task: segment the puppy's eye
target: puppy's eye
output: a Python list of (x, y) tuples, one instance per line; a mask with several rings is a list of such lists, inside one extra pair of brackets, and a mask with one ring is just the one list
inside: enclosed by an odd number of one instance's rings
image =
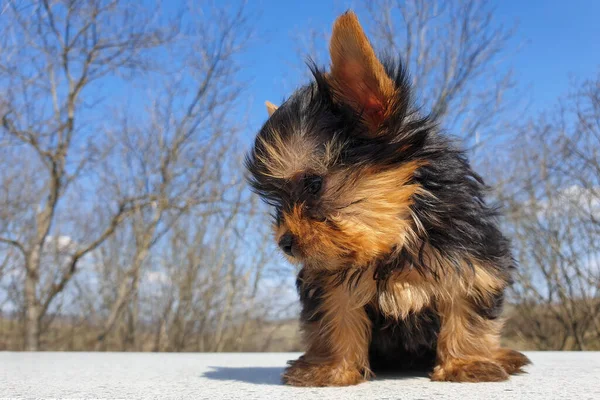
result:
[(323, 178), (319, 176), (313, 175), (305, 177), (304, 182), (304, 191), (312, 195), (316, 195), (321, 191)]

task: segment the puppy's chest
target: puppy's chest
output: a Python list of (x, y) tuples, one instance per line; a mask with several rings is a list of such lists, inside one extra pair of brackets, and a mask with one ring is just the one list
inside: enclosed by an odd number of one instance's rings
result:
[(412, 313), (417, 313), (431, 305), (435, 297), (436, 292), (436, 288), (428, 282), (420, 281), (396, 281), (388, 282), (384, 287), (379, 289), (376, 294), (374, 300), (381, 313), (388, 317), (398, 319), (405, 319)]
[[(401, 320), (432, 306), (434, 301), (440, 293), (440, 288), (419, 275), (406, 274), (391, 277), (384, 282), (375, 281), (370, 274), (361, 274), (359, 281), (346, 282), (334, 284), (320, 280), (312, 280), (305, 281), (302, 272), (297, 282), (297, 286), (302, 306), (302, 320), (309, 322), (315, 322), (321, 319), (328, 311), (330, 307), (341, 307), (336, 313), (344, 309), (368, 306), (375, 309), (387, 318)], [(341, 306), (343, 302), (347, 306)]]

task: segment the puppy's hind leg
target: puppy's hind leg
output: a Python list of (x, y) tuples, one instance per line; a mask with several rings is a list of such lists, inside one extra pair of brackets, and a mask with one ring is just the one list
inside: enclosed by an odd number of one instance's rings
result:
[(445, 304), (440, 304), (439, 309), (442, 324), (438, 340), (437, 357), (437, 364), (430, 378), (435, 381), (470, 382), (486, 382), (503, 381), (509, 379), (509, 374), (494, 356), (495, 351), (499, 349), (499, 333), (501, 325), (499, 321), (487, 320), (476, 313), (467, 299), (455, 298)]

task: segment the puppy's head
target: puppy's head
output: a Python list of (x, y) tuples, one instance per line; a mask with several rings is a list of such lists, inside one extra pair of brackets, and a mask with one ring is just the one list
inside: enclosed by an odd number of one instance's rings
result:
[(337, 269), (352, 266), (361, 266), (389, 253), (412, 237), (418, 229), (412, 217), (411, 207), (413, 196), (422, 190), (413, 180), (414, 173), (424, 162), (418, 155), (426, 134), (426, 122), (410, 111), (407, 81), (402, 68), (385, 67), (377, 58), (355, 15), (349, 12), (336, 19), (330, 44), (331, 68), (326, 74), (313, 67), (314, 82), (300, 89), (279, 107), (267, 102), (269, 118), (257, 136), (255, 144), (246, 161), (252, 187), (273, 208), (275, 239), (284, 253), (292, 260), (313, 268)]

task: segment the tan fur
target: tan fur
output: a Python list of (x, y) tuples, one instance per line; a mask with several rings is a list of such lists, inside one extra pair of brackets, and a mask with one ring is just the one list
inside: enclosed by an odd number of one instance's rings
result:
[(265, 165), (270, 177), (284, 179), (289, 178), (309, 165), (318, 164), (320, 161), (313, 156), (315, 145), (300, 134), (290, 135), (289, 139), (284, 142), (279, 134), (273, 132), (272, 136), (273, 142), (268, 142), (259, 138), (260, 144), (265, 153), (257, 153), (257, 160)]
[(385, 71), (383, 66), (377, 58), (354, 12), (347, 12), (336, 20), (334, 25), (330, 44), (331, 66), (331, 80), (342, 101), (352, 106), (358, 111), (364, 111), (366, 121), (375, 129), (383, 120), (389, 108), (389, 101), (393, 96), (395, 89), (394, 84)]
[(453, 359), (442, 365), (437, 366), (431, 376), (432, 381), (465, 382), (498, 382), (507, 380), (509, 377), (508, 373), (498, 363), (491, 359), (483, 358), (471, 358), (466, 360), (460, 359)]
[(309, 387), (338, 386), (346, 386), (355, 385), (366, 380), (364, 374), (359, 371), (356, 367), (343, 363), (336, 364), (320, 363), (316, 364), (314, 363), (306, 362), (302, 358), (290, 362), (282, 377), (283, 383), (294, 386)]
[[(454, 271), (453, 266), (445, 266), (443, 260), (438, 256), (434, 256), (434, 251), (426, 247), (424, 259), (428, 266), (437, 272), (438, 278), (429, 273), (422, 274), (408, 267), (408, 272), (403, 271), (395, 274), (393, 278), (389, 280), (386, 289), (379, 294), (379, 304), (381, 309), (385, 314), (398, 318), (406, 318), (410, 312), (418, 312), (425, 307), (437, 304), (450, 304), (455, 302), (457, 298), (471, 298), (485, 301), (485, 297), (502, 289), (505, 284), (503, 280), (493, 275), (477, 261), (472, 261), (473, 269), (465, 263), (463, 267), (463, 272), (460, 276)], [(415, 252), (418, 248), (412, 247)]]
[[(412, 312), (418, 312), (431, 304), (436, 292), (436, 286), (422, 279), (411, 279), (407, 280), (393, 279), (388, 282), (387, 288), (379, 293), (378, 300), (379, 307), (382, 312), (387, 315), (399, 319), (404, 319)], [(416, 274), (419, 273), (412, 271)]]
[[(361, 279), (356, 287), (351, 288), (348, 284), (334, 285), (332, 276), (324, 282), (320, 282), (326, 287), (332, 287), (325, 294), (318, 312), (322, 313), (322, 318), (317, 322), (306, 323), (303, 327), (304, 340), (307, 346), (307, 351), (301, 359), (293, 363), (285, 372), (283, 378), (286, 383), (302, 386), (341, 386), (359, 383), (371, 375), (368, 359), (368, 349), (371, 332), (371, 326), (364, 307), (374, 296), (376, 289), (375, 281), (367, 279)], [(365, 271), (366, 275), (373, 271)]]
[(339, 156), (341, 151), (340, 144), (333, 140), (325, 144), (325, 152), (316, 152), (318, 144), (314, 142), (300, 129), (295, 130), (291, 127), (285, 127), (291, 130), (285, 141), (279, 133), (275, 131), (270, 132), (269, 138), (271, 142), (259, 137), (258, 148), (263, 149), (256, 156), (258, 162), (264, 164), (267, 176), (280, 179), (292, 179), (293, 177), (310, 169), (313, 173), (320, 174), (326, 173), (329, 167), (335, 163)]
[(519, 352), (511, 349), (504, 348), (500, 348), (493, 352), (493, 357), (496, 362), (502, 366), (505, 371), (509, 374), (517, 374), (524, 373), (522, 367), (526, 365), (531, 364), (531, 361), (525, 356)]
[(435, 381), (468, 382), (494, 382), (507, 380), (511, 374), (523, 373), (522, 367), (531, 363), (527, 357), (516, 351), (499, 347), (499, 337), (502, 321), (485, 320), (471, 310), (471, 306), (458, 300), (455, 304), (446, 304), (440, 311), (442, 318), (442, 328), (438, 340), (438, 358), (437, 365), (430, 378)]
[[(298, 205), (284, 215), (282, 224), (276, 228), (276, 241), (287, 232), (291, 232), (298, 240), (297, 246), (302, 259), (314, 268), (337, 269), (342, 266), (353, 265), (365, 265), (390, 252), (394, 246), (401, 246), (415, 238), (414, 220), (410, 213), (410, 208), (414, 195), (423, 191), (420, 186), (407, 183), (421, 164), (417, 162), (409, 162), (401, 168), (385, 170), (342, 171), (329, 177), (322, 197), (335, 204), (339, 211), (327, 216), (337, 229), (326, 222), (320, 222), (305, 218), (303, 205)], [(405, 210), (404, 214), (398, 210)]]
[(266, 101), (265, 103), (266, 109), (267, 107), (268, 116), (271, 117), (272, 115), (278, 108), (276, 105), (268, 101)]
[(442, 325), (438, 340), (438, 362), (443, 364), (453, 359), (467, 359), (476, 356), (482, 358), (491, 359), (493, 350), (499, 348), (499, 336), (501, 325), (499, 320), (486, 320), (474, 312), (472, 303), (463, 296), (457, 296), (450, 302), (444, 302), (438, 305), (438, 311), (441, 317)]

